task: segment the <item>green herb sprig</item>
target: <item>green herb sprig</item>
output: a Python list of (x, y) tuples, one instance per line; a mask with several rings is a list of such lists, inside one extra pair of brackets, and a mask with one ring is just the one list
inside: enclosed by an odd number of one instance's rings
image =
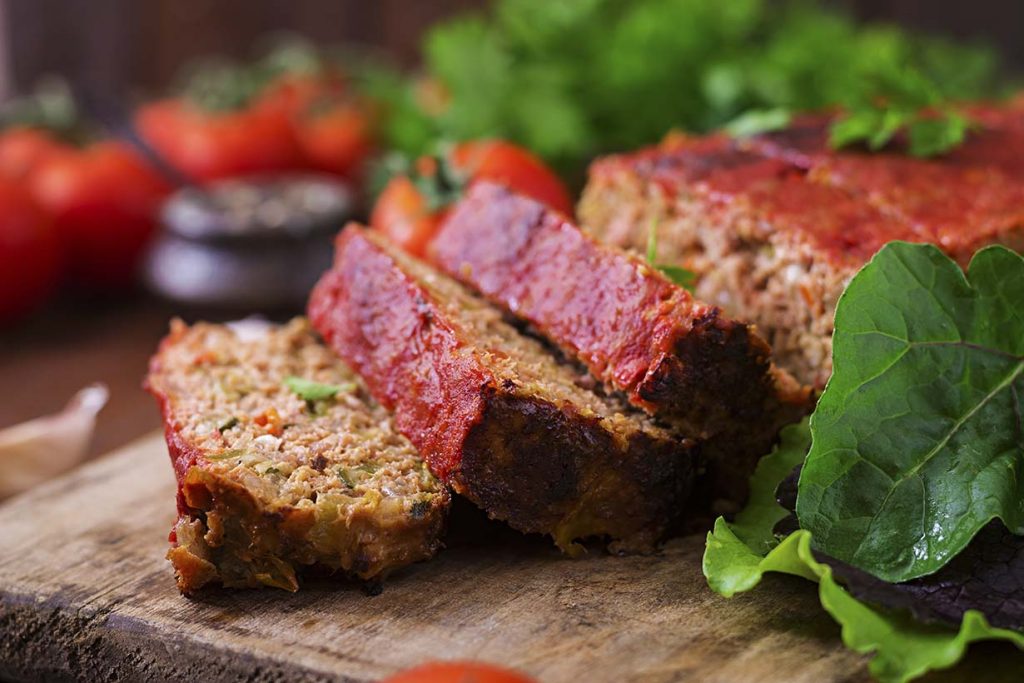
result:
[[(877, 131), (893, 127), (896, 117), (857, 113), (880, 105), (882, 96), (902, 108), (907, 102), (892, 95), (913, 88), (919, 76), (936, 85), (940, 102), (985, 98), (999, 93), (998, 63), (994, 51), (979, 45), (961, 45), (888, 26), (859, 24), (845, 14), (810, 2), (771, 3), (758, 0), (637, 0), (627, 3), (607, 0), (497, 0), (489, 13), (464, 15), (437, 25), (424, 40), (424, 78), (446, 93), (444, 107), (422, 101), (422, 79), (376, 77), (372, 82), (388, 113), (383, 123), (388, 145), (414, 157), (430, 152), (437, 140), (501, 137), (523, 144), (569, 175), (577, 174), (595, 154), (651, 144), (675, 127), (698, 133), (717, 129), (749, 110), (761, 112), (742, 121), (748, 132), (767, 125), (778, 126), (785, 113), (841, 105), (858, 115), (836, 133), (837, 141), (886, 137)], [(959, 137), (960, 120), (950, 115), (933, 124), (907, 120), (914, 153), (927, 154), (949, 148)]]
[(907, 150), (914, 156), (929, 157), (946, 153), (963, 142), (970, 127), (970, 120), (953, 106), (945, 102), (940, 87), (914, 69), (908, 68), (902, 70), (900, 75), (879, 79), (879, 85), (866, 91), (872, 94), (871, 99), (856, 101), (831, 125), (829, 141), (832, 148), (840, 148), (861, 142), (873, 151), (886, 147), (897, 133), (906, 131), (908, 138)]
[(680, 266), (657, 263), (657, 231), (658, 225), (656, 220), (652, 220), (650, 224), (646, 248), (646, 260), (676, 285), (680, 286), (692, 293), (696, 284), (696, 274), (689, 270)]

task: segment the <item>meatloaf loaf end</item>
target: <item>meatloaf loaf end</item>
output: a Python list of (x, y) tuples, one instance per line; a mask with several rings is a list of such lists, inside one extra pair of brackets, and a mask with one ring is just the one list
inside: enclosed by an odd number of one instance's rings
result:
[(650, 549), (682, 512), (696, 467), (694, 447), (659, 426), (618, 398), (588, 388), (586, 373), (562, 363), (537, 341), (520, 333), (503, 319), (502, 313), (452, 280), (406, 254), (377, 234), (352, 224), (337, 239), (335, 264), (312, 292), (309, 318), (334, 350), (358, 371), (379, 401), (395, 411), (398, 427), (419, 449), (437, 475), (492, 516), (522, 531), (548, 534), (568, 553), (579, 551), (576, 540), (591, 537), (609, 537), (612, 551), (642, 551)]
[(810, 182), (796, 165), (785, 159), (769, 158), (738, 148), (729, 140), (718, 136), (706, 138), (671, 137), (658, 147), (601, 159), (591, 166), (589, 180), (579, 206), (580, 221), (591, 232), (614, 245), (642, 249), (652, 222), (656, 225), (659, 262), (681, 264), (697, 274), (696, 298), (718, 305), (737, 318), (755, 322), (771, 344), (776, 362), (803, 383), (822, 389), (831, 373), (832, 310), (850, 277), (889, 239), (921, 240), (912, 228), (837, 188)]
[(357, 376), (325, 347), (302, 318), (285, 325), (241, 328), (209, 324), (186, 325), (177, 319), (151, 362), (146, 388), (157, 398), (164, 417), (167, 444), (177, 478), (179, 519), (171, 535), (175, 546), (168, 552), (181, 591), (189, 595), (210, 582), (232, 587), (271, 586), (295, 591), (304, 566), (364, 579), (380, 578), (393, 569), (430, 557), (438, 548), (450, 499), (446, 489), (430, 472), (409, 441), (397, 431), (387, 411), (370, 398)]
[(744, 499), (746, 483), (759, 457), (768, 452), (782, 424), (796, 420), (807, 407), (807, 393), (780, 392), (772, 370), (769, 345), (749, 326), (727, 318), (718, 307), (701, 303), (644, 260), (586, 234), (564, 216), (527, 197), (517, 195), (494, 183), (477, 183), (447, 218), (429, 250), (431, 259), (440, 269), (483, 294), (492, 302), (525, 321), (568, 356), (581, 362), (612, 391), (623, 391), (632, 403), (688, 435), (709, 441), (704, 448), (716, 493), (728, 498)]

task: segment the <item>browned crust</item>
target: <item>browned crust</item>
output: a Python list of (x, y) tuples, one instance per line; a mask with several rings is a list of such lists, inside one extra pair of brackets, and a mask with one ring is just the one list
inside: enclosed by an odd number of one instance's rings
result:
[(455, 479), (456, 488), (495, 517), (520, 530), (550, 533), (561, 548), (573, 548), (573, 540), (602, 535), (616, 540), (609, 548), (614, 551), (644, 551), (650, 549), (679, 517), (691, 485), (691, 468), (680, 465), (680, 449), (675, 443), (654, 439), (642, 434), (633, 435), (625, 445), (620, 443), (593, 418), (587, 418), (533, 398), (488, 389), (483, 417), (470, 431), (464, 444), (462, 465)]
[(349, 226), (338, 239), (335, 267), (320, 281), (310, 300), (310, 319), (335, 351), (359, 372), (377, 399), (395, 411), (398, 426), (426, 458), (436, 473), (490, 514), (522, 531), (550, 534), (564, 551), (575, 551), (574, 539), (609, 536), (616, 550), (648, 550), (682, 512), (692, 480), (695, 454), (690, 446), (669, 437), (634, 433), (625, 436), (572, 405), (557, 405), (522, 388), (511, 378), (498, 376), (488, 360), (502, 350), (484, 347), (471, 331), (398, 264), (380, 238), (356, 226)]
[(726, 317), (719, 308), (697, 301), (683, 288), (666, 279), (657, 269), (633, 254), (597, 241), (556, 212), (531, 199), (513, 193), (498, 184), (477, 182), (445, 221), (429, 251), (434, 262), (445, 272), (470, 286), (507, 311), (523, 319), (570, 357), (575, 357), (612, 390), (623, 391), (635, 405), (668, 422), (684, 434), (711, 442), (705, 452), (717, 455), (708, 461), (713, 488), (727, 497), (745, 497), (745, 483), (758, 457), (769, 451), (780, 426), (807, 407), (807, 393), (794, 404), (784, 401), (774, 383), (768, 344), (749, 326)]

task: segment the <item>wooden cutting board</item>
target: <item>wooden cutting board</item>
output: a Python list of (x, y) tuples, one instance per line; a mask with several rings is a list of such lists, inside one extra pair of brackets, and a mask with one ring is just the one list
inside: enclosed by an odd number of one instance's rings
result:
[[(548, 683), (567, 681), (780, 681), (809, 683), (868, 680), (864, 658), (841, 648), (837, 627), (818, 605), (812, 585), (797, 579), (770, 577), (757, 591), (727, 601), (708, 591), (699, 570), (704, 538), (696, 536), (671, 541), (658, 556), (614, 557), (595, 550), (579, 561), (562, 557), (545, 539), (524, 537), (486, 519), (468, 504), (454, 508), (447, 548), (435, 559), (393, 575), (380, 595), (370, 596), (351, 582), (319, 580), (294, 595), (280, 591), (211, 591), (192, 601), (178, 595), (164, 554), (174, 511), (174, 483), (161, 436), (155, 434), (0, 506), (0, 678), (45, 680), (250, 681), (370, 681), (431, 658), (485, 659), (521, 669)], [(1019, 661), (1010, 647), (977, 647), (968, 661), (942, 677), (946, 680), (1019, 680)]]

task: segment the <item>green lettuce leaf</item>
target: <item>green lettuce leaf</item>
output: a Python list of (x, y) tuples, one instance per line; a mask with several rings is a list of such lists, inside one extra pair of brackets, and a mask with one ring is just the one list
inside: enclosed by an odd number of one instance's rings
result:
[(764, 556), (742, 542), (724, 518), (719, 518), (708, 537), (703, 569), (711, 586), (727, 586), (727, 590), (719, 592), (726, 597), (752, 588), (759, 583), (764, 573), (771, 571), (800, 576), (819, 583), (819, 598), (823, 606), (842, 628), (842, 638), (845, 645), (854, 651), (875, 654), (869, 665), (870, 672), (883, 683), (903, 683), (934, 669), (949, 668), (961, 659), (970, 643), (982, 640), (1007, 640), (1024, 651), (1024, 635), (1013, 631), (991, 627), (980, 612), (972, 610), (966, 613), (958, 631), (918, 623), (907, 617), (877, 610), (857, 600), (833, 579), (830, 567), (815, 560), (811, 552), (811, 533), (803, 529), (790, 535)]
[(1016, 535), (1024, 532), (1024, 258), (1003, 247), (988, 247), (975, 255), (966, 274), (934, 246), (891, 242), (853, 278), (837, 305), (833, 354), (834, 372), (810, 422), (813, 442), (800, 478), (797, 511), (801, 528), (812, 532), (816, 549), (890, 582), (899, 582), (934, 573), (958, 554), (984, 525), (999, 517)]
[(887, 683), (908, 681), (930, 670), (950, 667), (958, 662), (971, 642), (991, 639), (1008, 640), (1024, 651), (1024, 635), (1013, 631), (991, 627), (981, 613), (973, 610), (966, 613), (958, 630), (920, 624), (906, 616), (878, 610), (856, 599), (834, 580), (830, 566), (816, 560), (812, 552), (810, 531), (800, 530), (778, 542), (771, 530), (789, 513), (774, 501), (774, 492), (778, 484), (802, 460), (811, 442), (806, 423), (784, 429), (781, 445), (761, 461), (751, 481), (751, 500), (732, 525), (720, 517), (708, 537), (703, 562), (703, 571), (711, 588), (726, 598), (750, 590), (760, 582), (764, 573), (771, 571), (799, 576), (819, 583), (819, 598), (823, 606), (842, 628), (842, 637), (846, 646), (860, 653), (875, 653), (868, 668), (875, 677)]

